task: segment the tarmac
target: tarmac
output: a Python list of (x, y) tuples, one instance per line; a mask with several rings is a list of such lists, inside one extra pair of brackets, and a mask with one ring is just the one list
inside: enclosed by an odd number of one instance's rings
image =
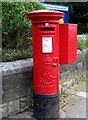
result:
[[(88, 119), (87, 110), (88, 94), (88, 92), (86, 88), (86, 80), (82, 80), (84, 81), (81, 81), (77, 84), (73, 86), (69, 89), (68, 90), (66, 93), (66, 96), (64, 98), (67, 102), (66, 101), (66, 105), (63, 106), (64, 103), (62, 101), (62, 104), (61, 102), (62, 106), (60, 110), (60, 118), (81, 118), (79, 119), (84, 118)], [(32, 113), (29, 109), (29, 111), (27, 111), (20, 113), (19, 114), (10, 116), (10, 118), (29, 118), (33, 119), (31, 118), (35, 119), (33, 116), (33, 111)]]

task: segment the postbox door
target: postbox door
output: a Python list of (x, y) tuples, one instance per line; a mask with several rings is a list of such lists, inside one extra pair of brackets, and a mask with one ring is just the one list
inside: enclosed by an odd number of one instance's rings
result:
[(59, 56), (58, 52), (59, 42), (57, 35), (58, 35), (58, 27), (57, 25), (53, 25), (46, 27), (43, 25), (37, 25), (37, 24), (34, 26), (33, 37), (34, 35), (33, 40), (33, 53), (34, 63), (33, 61), (34, 67), (34, 89), (35, 93), (42, 94), (53, 94), (57, 93), (59, 89), (58, 86), (59, 83), (58, 78), (59, 71), (58, 70)]

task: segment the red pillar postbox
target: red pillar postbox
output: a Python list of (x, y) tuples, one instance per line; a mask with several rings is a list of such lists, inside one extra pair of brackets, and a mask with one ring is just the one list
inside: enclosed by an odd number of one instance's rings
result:
[(59, 80), (58, 76), (59, 70), (58, 71), (59, 59), (59, 39), (58, 35), (59, 31), (59, 23), (58, 25), (59, 19), (60, 19), (64, 17), (64, 13), (63, 12), (47, 10), (38, 10), (40, 11), (36, 11), (27, 13), (27, 17), (32, 20), (32, 31), (33, 55), (33, 61), (34, 79), (34, 116), (37, 118), (58, 118), (59, 110), (59, 87), (58, 89), (59, 84)]
[(38, 10), (40, 11), (36, 11), (27, 13), (27, 17), (32, 20), (32, 34), (33, 52), (33, 62), (34, 80), (34, 116), (37, 118), (58, 118), (59, 116), (59, 73), (58, 65), (61, 64), (68, 64), (76, 61), (77, 42), (77, 25), (75, 24), (59, 24), (59, 20), (64, 17), (64, 13), (58, 11), (46, 10)]

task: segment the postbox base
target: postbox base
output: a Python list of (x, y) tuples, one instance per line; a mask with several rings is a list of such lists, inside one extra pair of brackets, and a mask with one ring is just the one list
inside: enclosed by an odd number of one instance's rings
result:
[(34, 93), (34, 117), (38, 119), (39, 120), (40, 119), (41, 120), (43, 118), (53, 118), (58, 119), (59, 117), (59, 93), (51, 95), (41, 95)]

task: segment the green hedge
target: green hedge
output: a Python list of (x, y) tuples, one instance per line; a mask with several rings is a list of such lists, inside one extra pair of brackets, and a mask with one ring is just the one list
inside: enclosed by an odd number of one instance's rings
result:
[(4, 50), (0, 50), (0, 52), (2, 51), (2, 61), (4, 62), (13, 61), (21, 59), (25, 59), (31, 57), (32, 57), (32, 49), (31, 40), (32, 42), (31, 38), (32, 34), (31, 27), (31, 21), (27, 19), (26, 13), (32, 11), (42, 9), (46, 9), (45, 7), (38, 2), (2, 2), (2, 45), (3, 49)]
[(24, 59), (32, 57), (32, 50), (31, 52), (30, 48), (25, 49), (21, 50), (17, 49), (19, 50), (15, 49), (3, 49), (2, 52), (2, 61), (5, 62), (14, 61), (22, 59)]
[(87, 41), (85, 40), (81, 37), (79, 37), (78, 40), (78, 49), (82, 51), (83, 50), (87, 48)]
[(30, 43), (30, 38), (32, 33), (31, 30), (31, 21), (28, 20), (26, 14), (26, 13), (34, 10), (45, 9), (47, 9), (38, 2), (3, 2), (2, 5), (2, 40), (3, 48), (20, 49), (24, 49), (28, 48), (28, 47)]

